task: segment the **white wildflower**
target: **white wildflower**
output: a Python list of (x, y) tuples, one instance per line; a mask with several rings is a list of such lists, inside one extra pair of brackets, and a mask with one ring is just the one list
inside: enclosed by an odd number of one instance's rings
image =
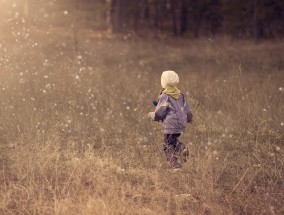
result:
[(118, 166), (117, 169), (118, 172), (125, 172), (125, 169)]

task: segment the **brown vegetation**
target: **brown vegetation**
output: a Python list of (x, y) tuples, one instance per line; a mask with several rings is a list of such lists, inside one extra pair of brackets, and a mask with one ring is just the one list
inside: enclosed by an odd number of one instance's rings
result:
[[(284, 122), (283, 118), (284, 82), (283, 43), (265, 43), (256, 45), (245, 41), (213, 40), (181, 40), (136, 38), (132, 36), (101, 38), (93, 33), (80, 32), (78, 53), (74, 53), (72, 31), (52, 29), (41, 31), (29, 28), (30, 39), (23, 38), (17, 42), (8, 35), (0, 35), (6, 42), (0, 44), (1, 51), (0, 74), (0, 214), (284, 214), (283, 178), (284, 174), (283, 136)], [(186, 93), (194, 114), (194, 123), (180, 139), (190, 147), (190, 159), (180, 172), (173, 172), (169, 169), (162, 151), (162, 125), (146, 120), (146, 114), (153, 109), (152, 104), (160, 89), (160, 74), (165, 69), (174, 69), (179, 73), (181, 81), (179, 88)]]

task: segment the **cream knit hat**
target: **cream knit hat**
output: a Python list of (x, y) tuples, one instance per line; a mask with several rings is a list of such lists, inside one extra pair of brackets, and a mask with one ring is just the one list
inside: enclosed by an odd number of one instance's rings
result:
[(173, 71), (164, 71), (161, 76), (161, 84), (163, 88), (165, 88), (169, 86), (176, 86), (179, 82), (179, 77), (177, 73)]

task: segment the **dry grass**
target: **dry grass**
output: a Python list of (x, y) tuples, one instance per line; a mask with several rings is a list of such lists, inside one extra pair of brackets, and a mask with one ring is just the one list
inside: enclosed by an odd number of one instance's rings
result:
[[(166, 39), (162, 40), (130, 37), (99, 37), (95, 32), (81, 31), (79, 41), (79, 53), (74, 54), (72, 32), (53, 28), (47, 30), (29, 29), (30, 37), (20, 37), (17, 42), (13, 36), (1, 34), (6, 43), (1, 43), (0, 80), (0, 214), (273, 214), (283, 214), (284, 185), (283, 124), (284, 78), (283, 43), (265, 43), (256, 45), (245, 41), (239, 42), (223, 39), (190, 41)], [(194, 123), (180, 139), (189, 145), (191, 157), (180, 172), (173, 173), (168, 167), (162, 149), (162, 134), (161, 125), (147, 120), (145, 116), (152, 108), (151, 103), (160, 90), (160, 73), (166, 69), (174, 69), (179, 73), (181, 80), (180, 88), (186, 92), (194, 113)]]

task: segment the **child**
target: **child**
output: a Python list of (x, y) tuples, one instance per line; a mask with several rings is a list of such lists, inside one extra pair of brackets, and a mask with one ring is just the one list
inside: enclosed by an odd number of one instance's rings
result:
[(155, 111), (148, 114), (148, 117), (155, 121), (163, 121), (164, 136), (164, 140), (163, 149), (170, 164), (172, 168), (181, 168), (181, 164), (177, 158), (177, 154), (185, 150), (185, 153), (188, 153), (187, 149), (179, 142), (178, 138), (184, 131), (188, 123), (192, 123), (192, 113), (188, 103), (184, 95), (176, 86), (179, 82), (179, 78), (178, 74), (173, 71), (163, 71), (161, 78), (161, 84), (163, 88), (159, 97)]

